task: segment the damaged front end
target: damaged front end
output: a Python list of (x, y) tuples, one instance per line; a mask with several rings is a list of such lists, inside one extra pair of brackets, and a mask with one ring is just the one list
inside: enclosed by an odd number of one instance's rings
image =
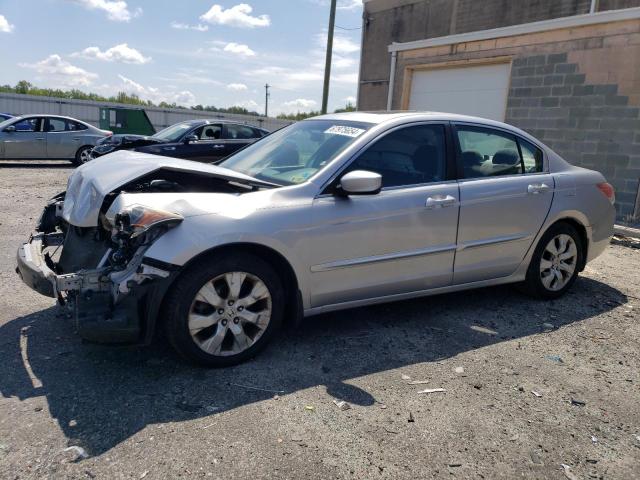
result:
[(109, 218), (104, 211), (100, 213), (99, 227), (77, 227), (68, 223), (63, 216), (65, 194), (61, 194), (48, 201), (33, 235), (18, 250), (16, 270), (27, 285), (40, 293), (57, 299), (60, 304), (72, 313), (78, 333), (87, 340), (106, 343), (127, 343), (148, 340), (145, 330), (145, 319), (155, 318), (166, 289), (177, 272), (177, 267), (152, 259), (145, 259), (144, 254), (153, 241), (183, 220), (182, 215), (137, 205), (131, 206)]
[(150, 342), (162, 298), (181, 267), (153, 258), (145, 257), (145, 253), (158, 238), (182, 223), (188, 217), (212, 214), (223, 205), (247, 193), (266, 188), (273, 188), (273, 184), (216, 166), (128, 151), (119, 151), (87, 163), (75, 170), (69, 178), (66, 192), (51, 199), (45, 207), (34, 234), (18, 250), (17, 271), (28, 286), (42, 294), (58, 299), (59, 303), (72, 310), (79, 333), (86, 339), (103, 342)]

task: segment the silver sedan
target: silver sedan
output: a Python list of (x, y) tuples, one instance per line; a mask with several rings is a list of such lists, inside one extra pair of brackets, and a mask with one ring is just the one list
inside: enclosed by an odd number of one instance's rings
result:
[(17, 252), (20, 276), (31, 288), (71, 306), (79, 334), (92, 341), (148, 343), (161, 322), (173, 346), (190, 360), (212, 366), (232, 365), (256, 354), (274, 335), (284, 321), (358, 306), (508, 283), (518, 284), (525, 292), (543, 299), (555, 299), (569, 290), (585, 265), (603, 252), (612, 236), (615, 215), (613, 190), (600, 173), (573, 166), (532, 136), (506, 124), (465, 116), (435, 113), (353, 114), (327, 115), (293, 124), (262, 139), (215, 166), (121, 150), (79, 167), (69, 178), (68, 190), (49, 201), (34, 235)]
[(112, 132), (99, 129), (79, 120), (67, 117), (48, 115), (27, 115), (14, 117), (0, 124), (0, 158), (7, 159), (61, 159), (70, 160), (77, 165), (83, 164), (90, 159), (91, 149), (103, 138), (112, 135)]

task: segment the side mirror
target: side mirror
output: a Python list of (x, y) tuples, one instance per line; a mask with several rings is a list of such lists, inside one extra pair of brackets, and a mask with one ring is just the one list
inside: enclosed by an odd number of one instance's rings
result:
[(356, 170), (343, 175), (340, 180), (340, 190), (347, 195), (371, 195), (379, 193), (382, 187), (382, 177), (380, 174), (368, 171), (360, 170)]
[(184, 138), (184, 143), (187, 144), (194, 142), (197, 142), (199, 139), (197, 135), (189, 135)]
[(4, 130), (4, 132), (11, 133), (15, 132), (16, 131), (16, 127), (13, 125), (8, 125)]

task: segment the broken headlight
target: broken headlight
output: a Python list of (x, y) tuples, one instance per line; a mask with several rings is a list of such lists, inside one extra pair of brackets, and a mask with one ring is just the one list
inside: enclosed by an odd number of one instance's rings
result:
[(184, 219), (181, 215), (140, 205), (133, 205), (116, 214), (111, 226), (113, 247), (109, 259), (112, 266), (117, 269), (124, 269), (140, 247), (148, 246), (169, 229), (179, 224)]
[(114, 224), (115, 233), (125, 236), (130, 239), (136, 238), (157, 227), (163, 227), (170, 228), (179, 224), (185, 218), (178, 214), (166, 211), (154, 209), (140, 205), (133, 205), (115, 215)]

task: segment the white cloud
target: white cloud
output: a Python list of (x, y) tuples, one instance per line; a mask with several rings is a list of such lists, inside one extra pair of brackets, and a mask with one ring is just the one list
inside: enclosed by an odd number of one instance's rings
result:
[(177, 22), (176, 23), (175, 21), (171, 23), (171, 27), (175, 29), (182, 30), (193, 30), (203, 32), (208, 31), (209, 27), (208, 25), (199, 24), (193, 25)]
[(362, 0), (339, 0), (337, 3), (337, 9), (346, 10), (354, 10), (360, 8), (362, 8), (363, 4)]
[(46, 75), (47, 79), (54, 82), (59, 82), (63, 85), (76, 87), (79, 86), (89, 86), (94, 80), (98, 78), (97, 74), (89, 72), (79, 67), (75, 66), (64, 60), (58, 54), (53, 54), (43, 60), (34, 64), (22, 63), (18, 66), (35, 70), (39, 75)]
[(128, 22), (142, 13), (142, 9), (138, 8), (133, 11), (130, 10), (126, 1), (120, 0), (70, 0), (83, 6), (88, 9), (93, 10), (101, 10), (107, 13), (107, 19), (115, 21)]
[(133, 93), (146, 100), (150, 100), (155, 103), (165, 102), (170, 103), (176, 103), (181, 105), (188, 106), (195, 104), (196, 99), (194, 94), (188, 90), (176, 91), (166, 88), (161, 89), (143, 85), (120, 74), (118, 76), (123, 83), (118, 88), (129, 93)]
[(237, 92), (241, 91), (245, 91), (248, 89), (247, 85), (246, 85), (242, 83), (231, 83), (227, 85), (227, 89), (233, 91)]
[(299, 98), (294, 100), (282, 103), (286, 107), (301, 109), (311, 109), (317, 105), (316, 101), (309, 99)]
[(232, 42), (227, 44), (224, 48), (224, 52), (229, 52), (243, 56), (247, 57), (256, 55), (256, 53), (246, 45)]
[(200, 16), (200, 20), (210, 23), (229, 26), (247, 28), (266, 27), (271, 24), (270, 16), (265, 14), (257, 16), (251, 16), (253, 9), (249, 4), (242, 3), (225, 10), (223, 7), (217, 4), (213, 5), (210, 10)]
[(360, 51), (360, 45), (356, 43), (347, 37), (338, 35), (334, 37), (333, 51), (338, 54), (348, 54), (355, 53)]
[(239, 103), (237, 105), (245, 108), (250, 111), (253, 110), (255, 111), (260, 105), (256, 102), (253, 100), (248, 100)]
[(5, 33), (11, 33), (14, 29), (14, 25), (9, 23), (7, 19), (2, 15), (0, 15), (0, 32)]
[(119, 62), (133, 64), (144, 64), (151, 61), (151, 57), (146, 57), (139, 51), (134, 48), (129, 47), (126, 43), (123, 43), (110, 48), (105, 51), (101, 51), (99, 47), (89, 47), (79, 52), (73, 53), (71, 57), (79, 57), (111, 62)]
[(355, 96), (349, 96), (345, 98), (344, 97), (344, 102), (347, 103), (355, 104), (357, 100)]

